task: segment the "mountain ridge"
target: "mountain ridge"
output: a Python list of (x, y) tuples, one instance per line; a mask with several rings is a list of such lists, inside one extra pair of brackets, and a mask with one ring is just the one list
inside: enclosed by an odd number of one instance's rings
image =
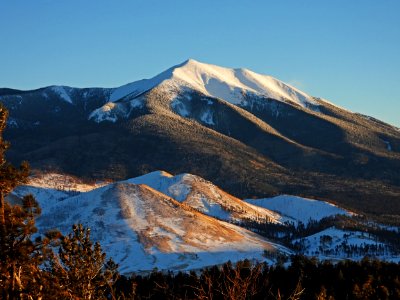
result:
[[(111, 96), (119, 89), (51, 87), (23, 93), (14, 90), (12, 95), (1, 95), (0, 100), (11, 112), (5, 136), (14, 144), (8, 155), (11, 161), (29, 160), (34, 168), (44, 170), (55, 170), (86, 178), (122, 180), (160, 169), (173, 173), (189, 173), (201, 176), (240, 198), (263, 197), (286, 193), (333, 200), (346, 207), (376, 215), (383, 214), (400, 215), (400, 133), (398, 129), (373, 118), (368, 118), (333, 105), (321, 99), (309, 96), (312, 101), (305, 104), (297, 98), (287, 99), (278, 94), (257, 91), (264, 79), (267, 87), (270, 77), (253, 73), (244, 69), (231, 69), (190, 61), (169, 69), (148, 80), (136, 82), (123, 86), (123, 91)], [(248, 86), (234, 76), (239, 73), (253, 80), (254, 85)], [(278, 80), (273, 79), (273, 83), (279, 85)]]

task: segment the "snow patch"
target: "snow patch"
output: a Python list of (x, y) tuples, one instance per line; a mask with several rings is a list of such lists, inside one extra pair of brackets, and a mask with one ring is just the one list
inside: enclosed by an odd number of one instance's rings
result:
[(142, 176), (126, 180), (126, 182), (137, 184), (145, 184), (160, 192), (165, 194), (171, 197), (180, 202), (184, 201), (191, 190), (189, 183), (194, 177), (194, 175), (188, 174), (183, 174), (175, 176), (163, 171), (155, 171)]
[(183, 117), (189, 117), (190, 115), (190, 113), (187, 108), (185, 104), (179, 100), (177, 99), (176, 99), (172, 101), (171, 104), (172, 109), (179, 115)]
[(217, 218), (223, 220), (229, 220), (231, 217), (231, 213), (230, 213), (226, 210), (222, 208), (220, 204), (214, 202), (210, 202), (206, 197), (202, 196), (199, 198), (201, 205), (199, 205), (195, 206), (191, 205), (192, 206), (196, 209), (209, 216)]
[(71, 104), (73, 103), (71, 98), (67, 92), (65, 87), (63, 86), (53, 86), (52, 85), (51, 90), (56, 93), (65, 101)]
[(382, 140), (386, 145), (386, 147), (388, 151), (392, 151), (392, 147), (390, 142), (382, 139)]
[(205, 111), (201, 114), (200, 119), (203, 122), (209, 125), (215, 125), (214, 121), (213, 120), (213, 115), (211, 111), (207, 110), (208, 111)]
[(130, 103), (130, 107), (133, 108), (139, 108), (143, 107), (143, 103), (142, 99), (133, 99), (133, 100), (128, 103)]
[(107, 103), (101, 107), (93, 111), (89, 116), (89, 120), (92, 119), (96, 122), (99, 123), (103, 121), (109, 121), (115, 123), (118, 119), (118, 118), (114, 112), (115, 107), (117, 106), (114, 102), (109, 102)]
[(88, 119), (94, 121), (98, 123), (105, 121), (113, 122), (114, 123), (120, 119), (127, 118), (131, 114), (132, 110), (142, 108), (144, 105), (144, 97), (139, 97), (131, 100), (127, 99), (127, 101), (123, 102), (109, 102), (97, 109), (90, 113)]

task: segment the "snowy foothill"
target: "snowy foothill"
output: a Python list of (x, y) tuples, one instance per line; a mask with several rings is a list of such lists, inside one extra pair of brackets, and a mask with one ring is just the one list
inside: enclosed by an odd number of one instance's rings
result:
[[(351, 246), (376, 245), (383, 245), (382, 243), (378, 243), (373, 237), (367, 233), (356, 231), (345, 231), (332, 227), (305, 238), (303, 239), (307, 242), (308, 251), (318, 251), (319, 246), (325, 244), (331, 248), (333, 248), (340, 245), (344, 242)], [(327, 235), (331, 239), (324, 239)], [(294, 242), (299, 241), (295, 240)]]
[[(59, 201), (53, 205), (43, 205), (43, 212), (37, 223), (42, 232), (57, 227), (64, 233), (68, 232), (74, 223), (81, 223), (91, 228), (93, 238), (100, 242), (107, 254), (112, 257), (120, 264), (122, 273), (128, 273), (136, 271), (150, 271), (154, 268), (176, 270), (183, 270), (194, 269), (223, 263), (228, 260), (237, 261), (247, 258), (252, 259), (265, 260), (264, 250), (290, 252), (284, 247), (271, 243), (259, 236), (238, 226), (216, 220), (204, 215), (145, 185), (122, 182), (112, 184)], [(38, 198), (41, 203), (44, 199)]]
[[(286, 255), (293, 253), (286, 248), (242, 227), (235, 225), (248, 221), (277, 223), (283, 225), (287, 222), (307, 224), (311, 220), (319, 221), (323, 218), (339, 214), (351, 216), (352, 213), (326, 202), (286, 195), (269, 198), (243, 201), (225, 192), (210, 182), (200, 177), (187, 173), (175, 175), (162, 171), (155, 171), (142, 176), (118, 182), (99, 182), (85, 183), (71, 176), (53, 173), (40, 173), (31, 178), (28, 185), (18, 187), (12, 195), (14, 201), (29, 193), (34, 195), (42, 208), (42, 214), (36, 222), (41, 233), (56, 227), (64, 233), (69, 233), (73, 224), (80, 223), (91, 228), (92, 236), (95, 241), (99, 241), (106, 253), (120, 265), (120, 271), (124, 274), (135, 272), (148, 272), (156, 268), (164, 270), (192, 270), (224, 263), (229, 260), (233, 262), (245, 259), (273, 262), (276, 253)], [(309, 236), (292, 240), (292, 245), (302, 245), (304, 254), (326, 259), (361, 258), (363, 253), (369, 249), (372, 254), (381, 253), (382, 259), (395, 260), (386, 246), (376, 241), (376, 237), (359, 231), (346, 231), (332, 227)]]
[[(13, 195), (19, 197), (29, 193), (34, 195), (42, 208), (42, 214), (36, 222), (41, 233), (57, 227), (64, 234), (70, 232), (72, 225), (78, 223), (91, 228), (92, 237), (95, 241), (99, 241), (106, 253), (118, 263), (123, 274), (134, 272), (148, 272), (155, 268), (169, 270), (191, 270), (224, 263), (229, 260), (233, 262), (245, 259), (273, 262), (272, 257), (265, 257), (264, 249), (271, 253), (277, 252), (289, 254), (289, 250), (241, 227), (213, 218), (212, 215), (217, 213), (221, 217), (225, 215), (228, 220), (233, 213), (226, 210), (226, 206), (212, 199), (207, 199), (209, 193), (224, 201), (228, 201), (217, 188), (201, 178), (190, 174), (172, 175), (163, 171), (159, 171), (124, 181), (113, 183), (84, 183), (70, 176), (52, 173), (46, 174), (38, 174), (30, 179), (29, 185), (18, 187)], [(198, 199), (208, 211), (204, 213), (192, 206)], [(201, 194), (202, 190), (212, 188), (212, 190)]]
[(260, 220), (265, 221), (267, 218), (270, 222), (279, 223), (286, 221), (280, 215), (267, 209), (258, 207), (245, 202), (225, 192), (213, 184), (200, 177), (190, 174), (180, 174), (175, 176), (163, 171), (155, 171), (142, 176), (127, 180), (127, 182), (138, 184), (145, 184), (193, 208), (202, 213), (221, 220), (232, 221), (240, 221), (249, 219), (254, 220)]
[(306, 224), (311, 220), (319, 221), (323, 218), (339, 214), (346, 215), (352, 215), (354, 214), (328, 202), (287, 195), (281, 195), (273, 198), (255, 199), (246, 199), (245, 202), (277, 212), (283, 216), (290, 218), (290, 220), (296, 224), (299, 222)]
[(372, 256), (386, 261), (390, 261), (398, 263), (400, 262), (400, 257), (391, 254), (389, 250), (385, 246), (385, 244), (377, 241), (376, 237), (365, 232), (357, 231), (342, 230), (337, 228), (332, 227), (304, 238), (292, 241), (292, 243), (298, 242), (303, 244), (305, 254), (311, 256), (315, 256), (320, 259), (335, 260), (341, 260), (345, 259), (360, 260), (366, 256)]

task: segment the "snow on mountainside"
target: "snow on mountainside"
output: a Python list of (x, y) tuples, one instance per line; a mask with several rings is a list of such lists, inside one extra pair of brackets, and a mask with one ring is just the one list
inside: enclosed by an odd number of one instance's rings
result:
[(81, 223), (91, 228), (93, 239), (100, 242), (104, 250), (120, 264), (120, 272), (127, 273), (138, 271), (150, 271), (156, 267), (160, 269), (179, 270), (195, 269), (225, 262), (229, 260), (236, 261), (246, 258), (264, 260), (264, 250), (288, 252), (285, 248), (269, 242), (253, 233), (239, 227), (225, 223), (204, 215), (145, 185), (140, 185), (124, 182), (109, 185), (59, 201), (51, 203), (45, 203), (39, 198), (40, 203), (43, 208), (43, 212), (37, 223), (42, 232), (55, 227), (65, 233), (70, 231), (71, 225), (75, 223)]
[(63, 86), (51, 86), (50, 89), (61, 97), (62, 99), (71, 104), (73, 103), (71, 98), (68, 92), (67, 91), (71, 90), (71, 88)]
[(339, 214), (344, 215), (354, 215), (352, 213), (327, 202), (314, 200), (295, 196), (285, 195), (281, 195), (273, 198), (257, 199), (246, 199), (245, 202), (277, 212), (283, 216), (289, 217), (291, 221), (296, 223), (300, 222), (307, 224), (311, 220), (319, 221), (323, 218)]
[[(22, 196), (31, 193), (36, 197), (42, 209), (42, 214), (36, 222), (41, 233), (57, 227), (64, 233), (70, 232), (72, 224), (81, 223), (91, 228), (93, 239), (100, 242), (106, 253), (120, 264), (120, 271), (124, 274), (135, 272), (148, 272), (154, 268), (170, 270), (191, 270), (222, 263), (229, 260), (233, 262), (247, 258), (273, 263), (277, 253), (288, 255), (291, 251), (252, 232), (224, 221), (242, 222), (248, 220), (277, 223), (279, 230), (275, 234), (280, 235), (279, 229), (288, 228), (284, 222), (305, 223), (312, 219), (317, 220), (338, 214), (353, 215), (349, 212), (326, 202), (285, 195), (268, 199), (250, 200), (243, 201), (226, 193), (211, 183), (197, 176), (189, 174), (172, 175), (161, 170), (138, 177), (114, 183), (100, 182), (85, 183), (74, 177), (52, 173), (40, 173), (31, 178), (27, 186), (19, 186), (7, 200), (16, 204)], [(303, 253), (307, 255), (316, 255), (322, 258), (339, 259), (346, 257), (358, 259), (365, 253), (375, 255), (387, 260), (397, 260), (389, 245), (376, 242), (376, 238), (367, 232), (336, 229), (332, 228), (322, 228), (320, 232), (290, 241), (295, 246), (302, 245)]]
[[(125, 118), (129, 115), (133, 108), (137, 108), (142, 105), (143, 100), (140, 101), (140, 105), (136, 102), (136, 98), (156, 87), (161, 87), (164, 95), (168, 97), (175, 109), (181, 116), (187, 116), (184, 110), (180, 110), (179, 103), (174, 102), (178, 96), (188, 92), (194, 91), (208, 97), (217, 98), (235, 105), (246, 105), (247, 101), (247, 96), (255, 96), (264, 100), (270, 98), (280, 101), (287, 102), (306, 108), (311, 108), (316, 110), (319, 104), (314, 98), (299, 90), (289, 85), (270, 76), (258, 74), (246, 69), (233, 69), (221, 67), (214, 65), (202, 63), (192, 59), (188, 60), (165, 71), (150, 79), (144, 79), (127, 84), (113, 90), (109, 98), (109, 102), (91, 113), (89, 118), (97, 122), (107, 121), (111, 122), (115, 122), (120, 118)], [(214, 124), (212, 114), (206, 112), (200, 118), (207, 124)], [(126, 109), (126, 104), (130, 104), (130, 108)]]
[(110, 101), (114, 102), (130, 94), (134, 95), (138, 95), (164, 82), (179, 88), (185, 87), (197, 90), (208, 96), (219, 98), (237, 105), (243, 98), (243, 93), (251, 93), (283, 101), (290, 101), (305, 107), (309, 104), (318, 105), (316, 101), (310, 96), (299, 90), (268, 75), (262, 75), (246, 69), (232, 69), (203, 63), (190, 59), (185, 62), (169, 69), (152, 78), (138, 81), (119, 87), (111, 94)]
[(93, 120), (98, 123), (105, 121), (116, 122), (120, 116), (124, 118), (129, 116), (133, 109), (142, 108), (144, 104), (144, 98), (136, 98), (129, 102), (120, 104), (120, 103), (109, 102), (97, 109), (92, 112), (89, 116), (89, 120)]
[(172, 79), (179, 80), (188, 84), (188, 86), (204, 93), (205, 95), (222, 99), (233, 104), (239, 104), (243, 99), (243, 93), (251, 93), (283, 101), (290, 101), (305, 107), (309, 104), (317, 104), (311, 97), (303, 92), (280, 81), (270, 76), (258, 74), (246, 69), (233, 69), (221, 67), (214, 65), (201, 63), (191, 59), (174, 70)]
[[(243, 201), (225, 192), (210, 182), (198, 176), (190, 174), (181, 174), (174, 176), (164, 171), (155, 171), (144, 175), (126, 180), (121, 183), (142, 184), (148, 186), (161, 193), (206, 215), (227, 221), (256, 220), (283, 223), (287, 221), (296, 223), (301, 222), (306, 224), (311, 220), (319, 221), (323, 218), (339, 214), (350, 216), (355, 214), (327, 202), (309, 199), (296, 196), (286, 195), (277, 196), (272, 198), (256, 199), (247, 199)], [(77, 194), (90, 191), (113, 184), (109, 182), (99, 182), (85, 183), (74, 177), (53, 173), (41, 173), (32, 176), (26, 186), (19, 187), (16, 191), (16, 195), (21, 196), (30, 192), (41, 201), (48, 197), (52, 199), (61, 200)]]
[(144, 79), (127, 84), (119, 87), (114, 90), (111, 94), (109, 100), (112, 102), (119, 100), (128, 95), (135, 97), (153, 88), (158, 85), (165, 80), (170, 79), (172, 76), (174, 68), (181, 66), (182, 64), (171, 68), (161, 73), (150, 79)]
[(39, 202), (41, 207), (46, 208), (63, 200), (84, 192), (88, 192), (92, 190), (110, 184), (105, 182), (100, 182), (86, 183), (74, 177), (63, 174), (59, 174), (50, 172), (48, 173), (42, 173), (36, 174), (30, 177), (27, 185), (19, 186), (11, 195), (21, 198), (25, 195), (32, 194)]
[(205, 214), (222, 220), (239, 221), (248, 219), (265, 221), (267, 218), (270, 222), (279, 223), (286, 221), (286, 219), (275, 213), (267, 209), (258, 207), (247, 203), (223, 191), (211, 183), (200, 177), (190, 174), (182, 174), (174, 176), (166, 172), (160, 171), (156, 171), (142, 176), (127, 180), (127, 182), (138, 184), (145, 184), (175, 199), (180, 202), (185, 204)]
[(106, 185), (111, 182), (100, 181), (88, 183), (81, 180), (75, 177), (63, 174), (60, 174), (52, 172), (46, 172), (44, 173), (37, 173), (30, 177), (29, 176), (28, 186), (33, 187), (43, 188), (51, 190), (55, 190), (67, 192), (86, 192)]
[(295, 240), (292, 242), (294, 243), (298, 242), (304, 244), (304, 253), (307, 255), (318, 256), (321, 260), (325, 259), (330, 260), (342, 260), (345, 258), (355, 260), (360, 260), (367, 255), (373, 256), (383, 260), (399, 263), (400, 261), (400, 257), (392, 255), (385, 244), (377, 241), (375, 237), (367, 233), (358, 231), (346, 231), (331, 227), (325, 230), (301, 239)]

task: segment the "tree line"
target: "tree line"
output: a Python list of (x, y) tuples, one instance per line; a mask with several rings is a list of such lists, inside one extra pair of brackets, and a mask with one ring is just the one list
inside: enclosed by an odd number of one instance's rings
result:
[(133, 295), (137, 299), (261, 299), (313, 299), (324, 300), (361, 299), (370, 300), (400, 299), (400, 264), (385, 262), (365, 258), (360, 261), (345, 260), (334, 264), (328, 261), (319, 261), (315, 258), (310, 258), (300, 255), (295, 255), (290, 258), (290, 263), (286, 265), (279, 264), (271, 266), (264, 263), (260, 264), (253, 264), (249, 261), (243, 261), (233, 264), (229, 262), (221, 266), (215, 266), (198, 272), (178, 273), (155, 271), (146, 276), (133, 275), (129, 278), (122, 276), (118, 282), (118, 291)]

